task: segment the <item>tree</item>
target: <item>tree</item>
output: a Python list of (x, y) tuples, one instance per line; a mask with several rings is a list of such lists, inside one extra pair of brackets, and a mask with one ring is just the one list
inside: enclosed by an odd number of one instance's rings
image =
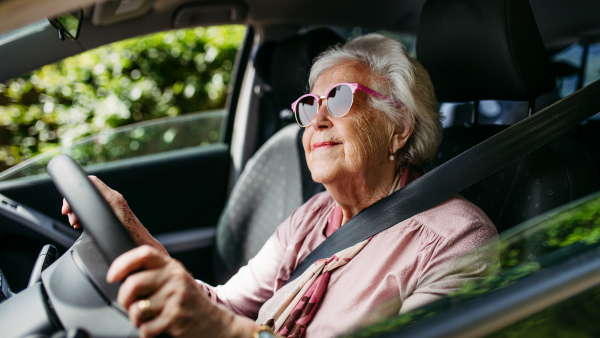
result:
[(145, 120), (206, 110), (222, 108), (229, 90), (235, 58), (245, 34), (244, 26), (220, 26), (171, 31), (118, 42), (65, 59), (55, 64), (48, 65), (0, 85), (0, 169), (3, 170), (43, 152), (62, 145), (70, 145), (74, 140), (113, 128)]

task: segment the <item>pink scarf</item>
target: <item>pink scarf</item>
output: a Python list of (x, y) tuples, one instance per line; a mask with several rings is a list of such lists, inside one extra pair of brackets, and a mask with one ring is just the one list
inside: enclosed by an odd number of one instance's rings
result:
[[(282, 336), (298, 338), (302, 337), (308, 324), (314, 315), (327, 287), (331, 273), (335, 269), (346, 264), (362, 250), (373, 237), (341, 251), (328, 259), (321, 259), (316, 262), (299, 277), (295, 281), (291, 282), (287, 292), (280, 292), (275, 295), (271, 306), (263, 311), (261, 316), (257, 319), (257, 323), (262, 323), (272, 328), (274, 332)], [(390, 190), (389, 195), (422, 175), (421, 169), (407, 165), (403, 171), (398, 173)], [(343, 215), (341, 207), (336, 205), (329, 215), (327, 225), (324, 236), (328, 237), (341, 227)]]

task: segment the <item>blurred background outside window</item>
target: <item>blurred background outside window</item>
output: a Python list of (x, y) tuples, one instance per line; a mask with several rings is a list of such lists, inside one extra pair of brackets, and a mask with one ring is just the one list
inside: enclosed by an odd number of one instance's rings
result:
[[(538, 111), (576, 91), (580, 88), (600, 79), (600, 43), (586, 45), (577, 43), (557, 52), (550, 59), (552, 68), (555, 74), (557, 86), (550, 92), (538, 98), (535, 104), (535, 111)], [(512, 125), (522, 120), (528, 116), (529, 103), (520, 101), (480, 100), (478, 124)], [(441, 103), (440, 108), (441, 113), (444, 117), (443, 126), (447, 127), (467, 124), (471, 122), (473, 110), (473, 103)], [(600, 120), (600, 115), (596, 115), (591, 119)]]
[(44, 152), (59, 153), (63, 147), (83, 165), (91, 165), (134, 156), (220, 142), (221, 126), (226, 115), (224, 109), (227, 96), (231, 89), (236, 54), (241, 47), (246, 31), (244, 26), (232, 25), (170, 31), (118, 42), (71, 57), (0, 84), (0, 172)]

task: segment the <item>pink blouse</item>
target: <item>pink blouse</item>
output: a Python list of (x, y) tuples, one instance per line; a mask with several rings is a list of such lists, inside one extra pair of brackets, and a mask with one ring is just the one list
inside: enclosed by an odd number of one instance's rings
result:
[[(494, 245), (470, 255), (464, 255), (497, 238), (497, 230), (483, 211), (459, 195), (455, 196), (378, 234), (347, 264), (335, 270), (332, 274), (325, 294), (305, 333), (305, 337), (333, 337), (389, 316), (410, 311), (458, 290), (466, 281), (480, 277), (488, 267), (493, 267), (498, 260)], [(256, 319), (263, 305), (268, 302), (275, 293), (281, 290), (298, 264), (324, 240), (329, 217), (336, 204), (327, 191), (317, 195), (296, 210), (276, 230), (258, 254), (224, 285), (213, 287), (199, 281), (205, 292), (214, 301), (227, 307), (237, 314)]]

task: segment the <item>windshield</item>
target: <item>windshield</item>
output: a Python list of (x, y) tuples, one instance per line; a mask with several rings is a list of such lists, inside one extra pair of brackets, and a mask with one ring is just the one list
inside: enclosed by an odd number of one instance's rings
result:
[(0, 35), (0, 46), (9, 42), (13, 41), (42, 30), (51, 25), (50, 24), (47, 19), (45, 19), (40, 21), (18, 29), (8, 32), (4, 34)]
[[(433, 315), (450, 310), (458, 304), (467, 302), (493, 291), (504, 288), (524, 278), (547, 268), (558, 265), (568, 259), (587, 251), (597, 248), (600, 243), (600, 193), (596, 193), (574, 203), (549, 212), (502, 233), (499, 243), (490, 243), (491, 246), (496, 246), (499, 251), (499, 266), (493, 267), (487, 271), (487, 276), (467, 284), (459, 291), (443, 299), (411, 312), (389, 319), (384, 320), (376, 324), (352, 334), (351, 337), (373, 337), (405, 328)], [(479, 249), (486, 250), (490, 247)]]
[(46, 166), (52, 157), (62, 154), (67, 154), (74, 158), (82, 166), (99, 165), (118, 160), (198, 146), (203, 146), (221, 142), (221, 129), (227, 110), (212, 111), (190, 114), (173, 118), (164, 118), (135, 124), (106, 131), (99, 134), (81, 139), (68, 146), (63, 146), (44, 153), (0, 173), (0, 181), (8, 180), (46, 173)]

